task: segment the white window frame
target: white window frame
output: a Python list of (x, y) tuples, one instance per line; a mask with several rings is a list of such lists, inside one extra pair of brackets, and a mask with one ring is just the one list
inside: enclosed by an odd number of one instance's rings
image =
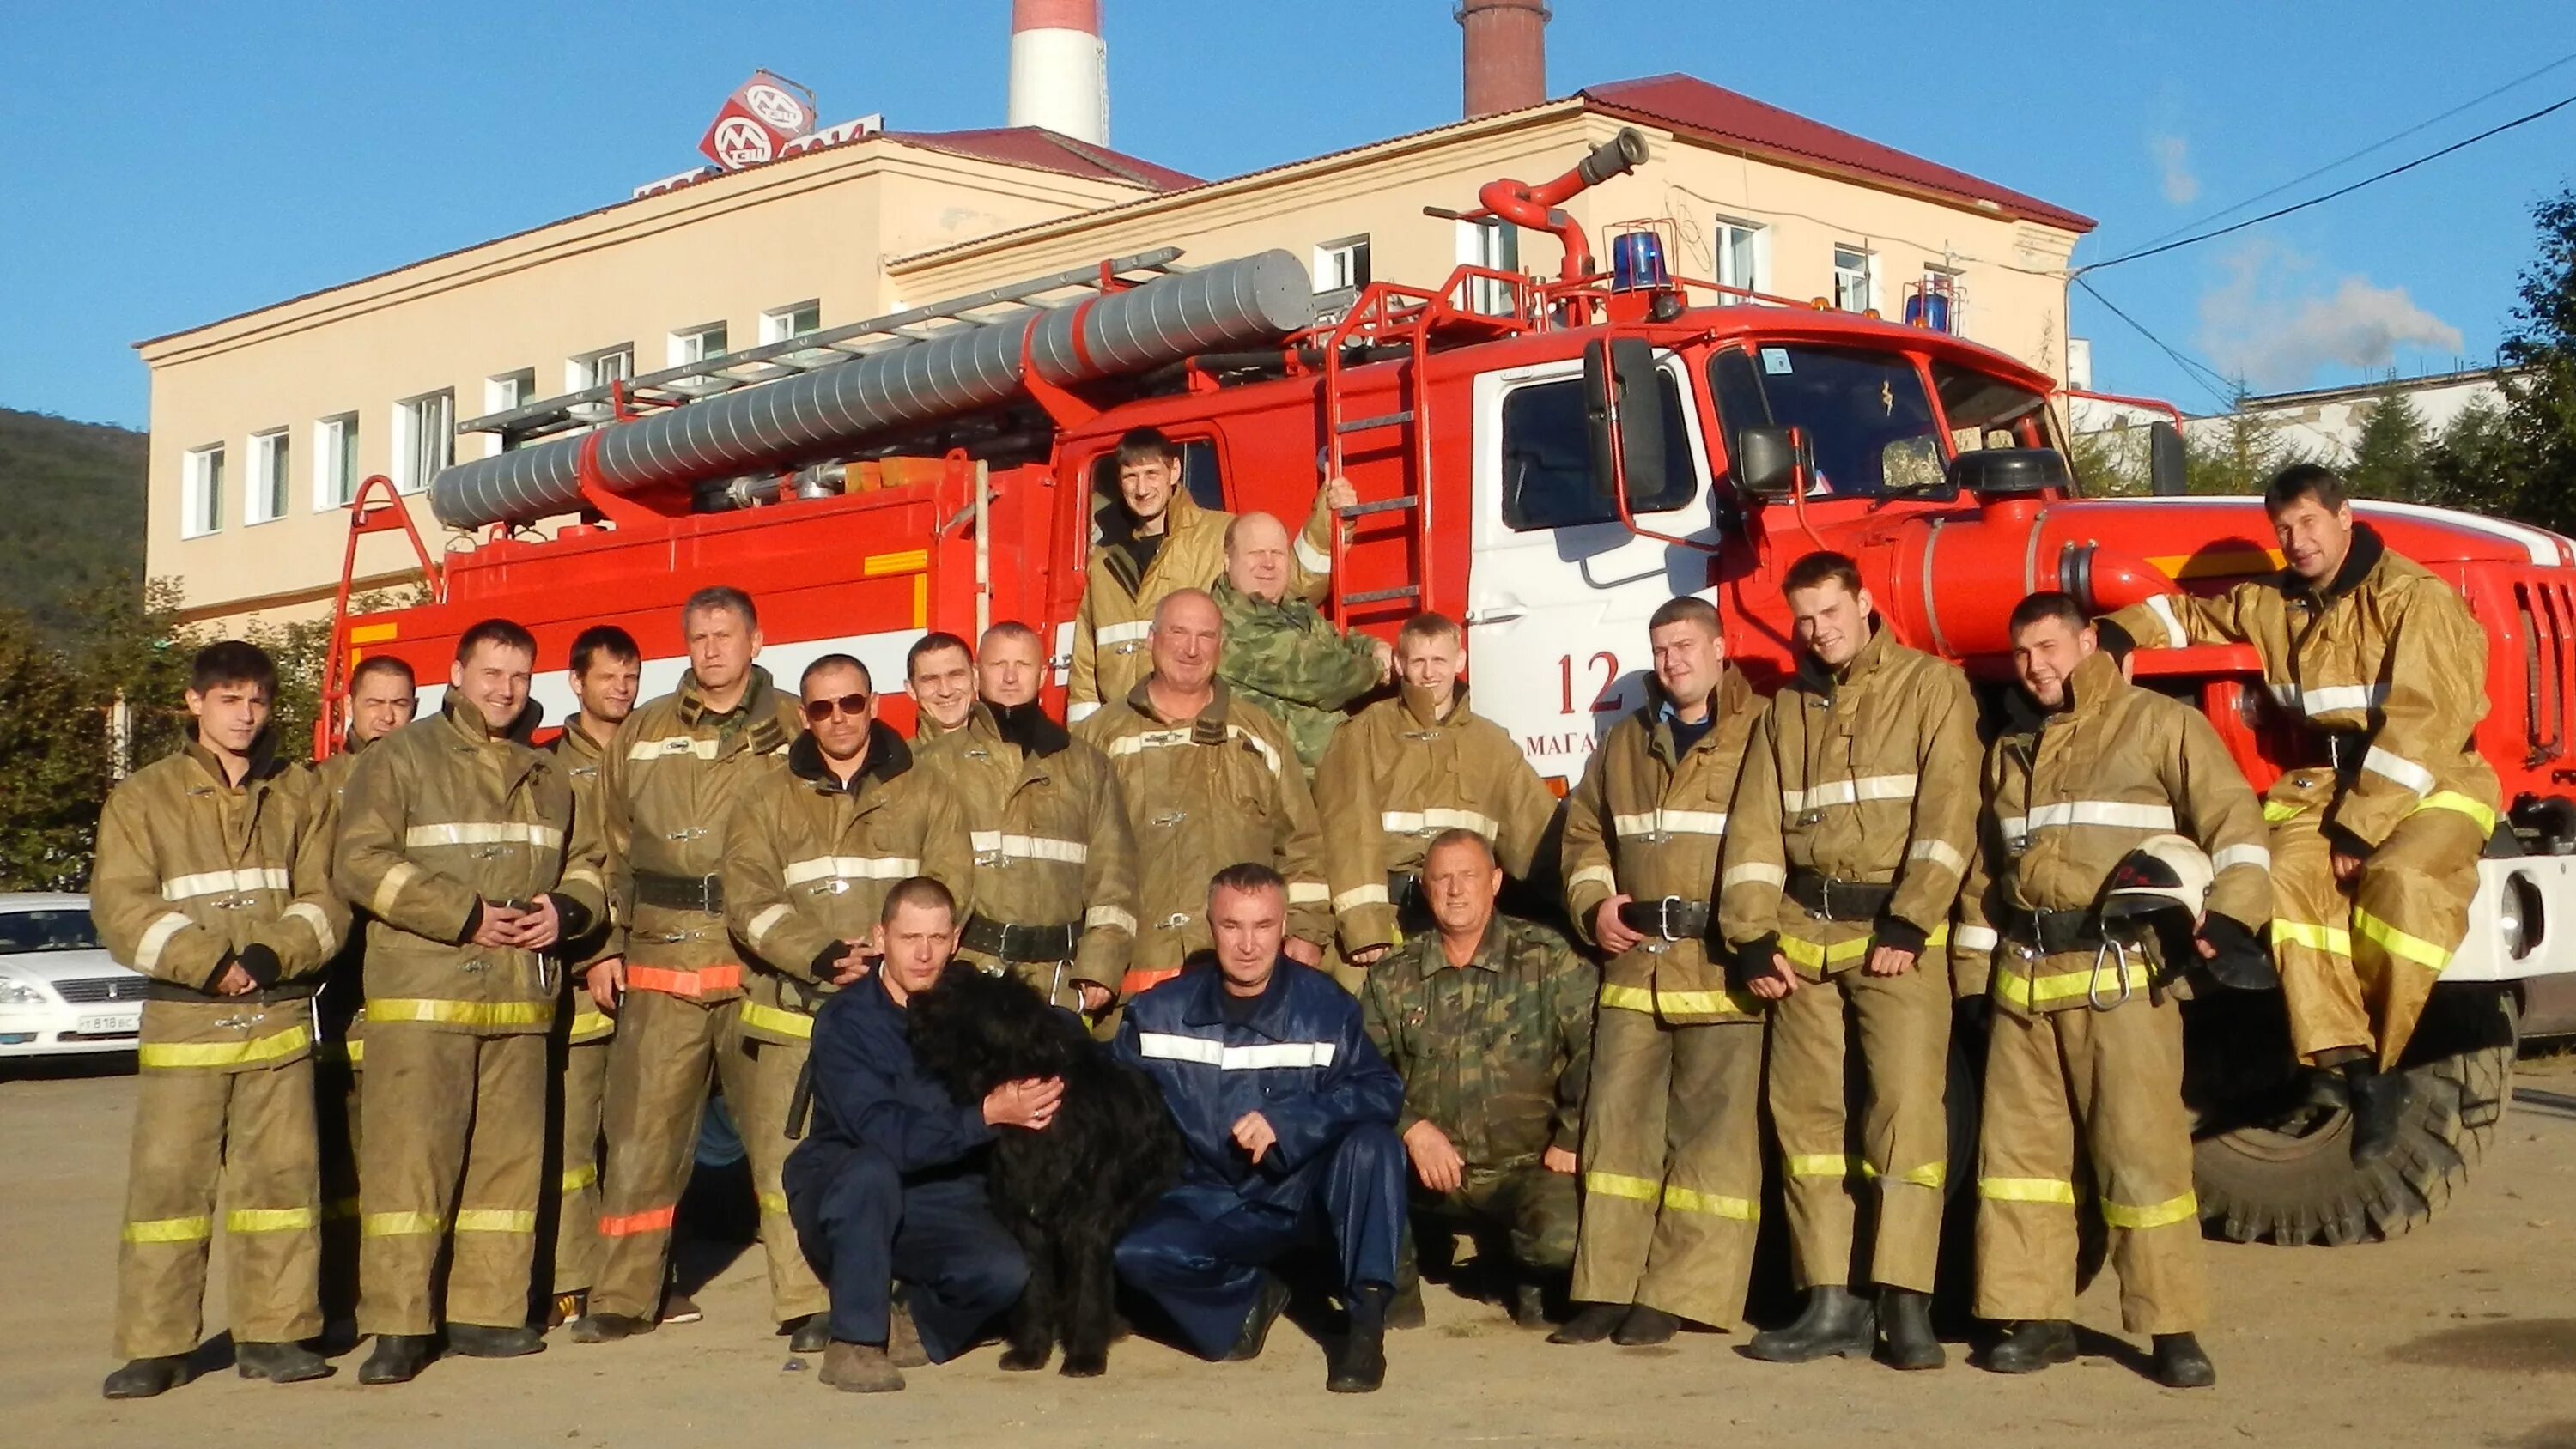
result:
[(1366, 232), (1318, 243), (1313, 249), (1313, 287), (1319, 293), (1349, 288), (1354, 290), (1364, 288), (1373, 275), (1373, 269), (1369, 264), (1372, 238)]
[(392, 479), (397, 493), (411, 496), (424, 492), (437, 472), (454, 462), (455, 424), (454, 389), (443, 389), (396, 401), (392, 411), (393, 434)]
[(250, 435), (249, 467), (244, 496), (244, 525), (268, 524), (287, 515), (291, 491), (288, 473), (291, 463), (290, 430), (280, 427)]
[[(1723, 286), (1737, 287), (1749, 292), (1767, 293), (1771, 291), (1771, 228), (1765, 224), (1722, 214), (1714, 217), (1712, 235), (1712, 279)], [(1737, 249), (1730, 244), (1736, 236), (1743, 236), (1749, 244), (1743, 249), (1748, 258), (1749, 276), (1734, 276)]]
[(524, 368), (486, 377), (484, 391), (484, 413), (489, 414), (512, 410), (536, 400), (535, 368)]
[(312, 466), (314, 491), (313, 508), (316, 513), (345, 507), (353, 502), (363, 476), (358, 466), (355, 443), (359, 435), (359, 414), (350, 412), (318, 418), (313, 426)]
[[(1454, 224), (1457, 263), (1507, 273), (1519, 272), (1519, 228), (1507, 221), (1497, 218), (1482, 221), (1460, 220)], [(1466, 281), (1461, 306), (1490, 315), (1507, 315), (1515, 309), (1514, 289), (1507, 283), (1477, 276)]]
[[(1836, 309), (1855, 312), (1877, 311), (1884, 315), (1881, 293), (1881, 268), (1874, 250), (1859, 243), (1834, 243), (1832, 299)], [(1860, 280), (1861, 306), (1850, 306), (1846, 291), (1846, 279), (1855, 274), (1842, 260), (1848, 255), (1858, 257), (1860, 262), (1857, 274)]]
[[(784, 342), (822, 330), (821, 307), (817, 298), (763, 311), (760, 322), (760, 339), (762, 345)], [(812, 326), (797, 326), (799, 315), (812, 313)]]
[[(612, 380), (630, 378), (635, 375), (632, 342), (627, 342), (574, 355), (565, 361), (565, 389), (567, 393), (587, 390)], [(612, 374), (602, 375), (602, 364), (616, 361), (617, 369)]]
[(668, 334), (667, 365), (674, 367), (704, 362), (723, 356), (729, 350), (727, 324), (721, 320), (676, 330)]
[(180, 536), (184, 539), (205, 538), (221, 531), (223, 524), (223, 480), (225, 469), (225, 444), (215, 443), (188, 449), (183, 456), (180, 520)]

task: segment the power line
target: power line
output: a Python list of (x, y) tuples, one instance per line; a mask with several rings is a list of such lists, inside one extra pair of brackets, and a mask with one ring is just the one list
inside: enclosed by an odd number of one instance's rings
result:
[(2336, 190), (2226, 226), (2158, 245), (2154, 245), (2077, 269), (2070, 275), (2078, 279), (2085, 274), (2205, 242), (2332, 201), (2353, 192), (2411, 170), (2505, 132), (2543, 118), (2576, 103), (2574, 94), (2553, 104), (2501, 124), (2440, 149), (2349, 184)]
[(2161, 351), (2183, 371), (2186, 377), (2206, 391), (2225, 408), (2232, 410), (2237, 402), (2237, 388), (2234, 382), (2168, 344), (2106, 297), (2081, 275), (2073, 277), (2075, 283), (2118, 318)]

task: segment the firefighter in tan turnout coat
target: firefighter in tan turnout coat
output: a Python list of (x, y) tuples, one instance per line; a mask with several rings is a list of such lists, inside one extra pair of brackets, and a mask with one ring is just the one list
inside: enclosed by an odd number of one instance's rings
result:
[(262, 650), (227, 640), (197, 654), (185, 698), (192, 718), (187, 747), (138, 771), (111, 793), (100, 824), (90, 897), (100, 936), (115, 959), (151, 980), (142, 1011), (132, 1149), (117, 1268), (116, 1350), (128, 1360), (103, 1385), (109, 1399), (150, 1397), (178, 1384), (199, 1341), (207, 1261), (221, 1203), (236, 1361), (242, 1376), (285, 1382), (323, 1377), (332, 1369), (299, 1341), (318, 1333), (319, 1206), (310, 996), (347, 928), (347, 913), (329, 890), (330, 801), (313, 776), (274, 759), (268, 725), (276, 669)]
[(1761, 1186), (1757, 1108), (1762, 1046), (1759, 1003), (1731, 988), (1714, 933), (1712, 892), (1745, 743), (1762, 706), (1740, 673), (1726, 665), (1718, 617), (1707, 601), (1685, 596), (1664, 603), (1649, 620), (1655, 684), (1646, 704), (1610, 730), (1569, 799), (1563, 849), (1567, 908), (1575, 927), (1606, 954), (1580, 1160), (1584, 1197), (1571, 1295), (1584, 1305), (1551, 1341), (1644, 1344), (1669, 1340), (1683, 1319), (1728, 1328), (1740, 1318), (1753, 1251)]
[[(2198, 1210), (2192, 1187), (2192, 1118), (2182, 1099), (2183, 1025), (2167, 980), (2223, 951), (2261, 962), (2255, 928), (2270, 912), (2269, 863), (2259, 805), (2207, 720), (2189, 706), (2127, 682), (2071, 596), (2048, 592), (2028, 598), (2011, 618), (2015, 670), (2042, 722), (2001, 735), (1987, 754), (1981, 845), (1960, 905), (1952, 956), (1963, 991), (1985, 990), (1993, 1006), (1980, 1142), (1976, 1312), (2013, 1326), (1984, 1362), (2000, 1372), (2029, 1372), (2073, 1357), (2079, 1159), (2088, 1162), (2121, 1284), (2124, 1326), (2153, 1335), (2158, 1377), (2177, 1388), (2214, 1383), (2214, 1373), (2192, 1334), (2206, 1312)], [(2191, 961), (2158, 961), (2104, 930), (2105, 884), (2120, 885), (2130, 853), (2180, 837), (2195, 845), (2213, 874)]]
[(724, 892), (727, 924), (754, 956), (739, 1011), (740, 1052), (749, 1062), (750, 1095), (731, 1099), (749, 1160), (767, 1257), (773, 1316), (791, 1336), (791, 1351), (820, 1354), (829, 1344), (827, 1294), (799, 1247), (781, 1180), (792, 1139), (803, 1134), (793, 1108), (809, 1057), (815, 1015), (829, 992), (857, 981), (871, 966), (865, 947), (887, 892), (899, 881), (928, 874), (963, 901), (969, 882), (968, 836), (954, 797), (940, 778), (917, 767), (911, 748), (897, 732), (876, 720), (873, 684), (864, 666), (852, 656), (832, 653), (808, 665), (799, 684), (806, 731), (790, 746), (785, 767), (754, 783), (736, 806), (725, 837)]
[(2306, 721), (2310, 759), (2279, 777), (2265, 797), (2276, 898), (2270, 936), (2297, 1050), (2319, 1105), (2353, 1109), (2355, 1159), (2377, 1161), (2394, 1147), (2410, 1092), (2397, 1069), (2433, 986), (2464, 938), (2483, 848), (2498, 823), (2500, 783), (2472, 741), (2486, 710), (2486, 636), (2457, 593), (2421, 566), (2389, 550), (2373, 527), (2354, 521), (2342, 480), (2325, 468), (2300, 464), (2274, 478), (2264, 500), (2287, 564), (2277, 577), (2239, 584), (2217, 597), (2161, 596), (2115, 614), (2105, 628), (2146, 648), (2239, 642), (2254, 647), (2276, 700)]
[[(1772, 1002), (1767, 1097), (1780, 1147), (1795, 1277), (1808, 1294), (1797, 1322), (1757, 1335), (1747, 1347), (1753, 1357), (1786, 1362), (1872, 1352), (1883, 1328), (1887, 1363), (1901, 1369), (1938, 1368), (1944, 1356), (1928, 1320), (1948, 1159), (1945, 1096), (1952, 986), (1942, 948), (1974, 838), (1979, 750), (1974, 702), (1958, 668), (1898, 644), (1876, 619), (1851, 559), (1822, 551), (1796, 561), (1782, 580), (1800, 644), (1800, 666), (1774, 698), (1748, 752), (1726, 843), (1722, 881), (1723, 935), (1743, 955), (1749, 988)], [(1871, 1242), (1854, 1242), (1862, 1199), (1873, 1202)], [(1864, 1280), (1880, 1286), (1877, 1314), (1850, 1287)], [(1863, 1101), (1857, 1133), (1846, 1106)]]
[[(607, 915), (597, 837), (576, 830), (570, 788), (555, 757), (526, 743), (538, 713), (528, 696), (536, 643), (519, 625), (490, 619), (464, 632), (441, 713), (385, 738), (362, 757), (344, 796), (334, 888), (368, 913), (367, 1046), (360, 1169), (361, 1330), (377, 1337), (361, 1382), (405, 1382), (432, 1359), (442, 1319), (448, 1351), (479, 1357), (513, 1357), (543, 1348), (527, 1319), (546, 1136), (547, 1038), (562, 990), (549, 950)], [(446, 1259), (444, 1311), (435, 1300), (434, 1279)]]

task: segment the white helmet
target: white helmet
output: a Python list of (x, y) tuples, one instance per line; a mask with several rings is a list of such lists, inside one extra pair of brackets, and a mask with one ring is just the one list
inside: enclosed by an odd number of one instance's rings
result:
[(2210, 859), (2195, 842), (2179, 834), (2163, 833), (2145, 840), (2115, 866), (2106, 883), (2100, 912), (2106, 923), (2132, 919), (2159, 911), (2180, 910), (2190, 924), (2196, 924), (2203, 913), (2215, 878)]

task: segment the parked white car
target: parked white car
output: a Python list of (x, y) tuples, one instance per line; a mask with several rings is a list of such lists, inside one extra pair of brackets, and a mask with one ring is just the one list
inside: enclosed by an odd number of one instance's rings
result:
[(0, 893), (0, 1059), (123, 1051), (136, 1045), (147, 978), (113, 962), (102, 946), (92, 922), (88, 897), (74, 894)]

